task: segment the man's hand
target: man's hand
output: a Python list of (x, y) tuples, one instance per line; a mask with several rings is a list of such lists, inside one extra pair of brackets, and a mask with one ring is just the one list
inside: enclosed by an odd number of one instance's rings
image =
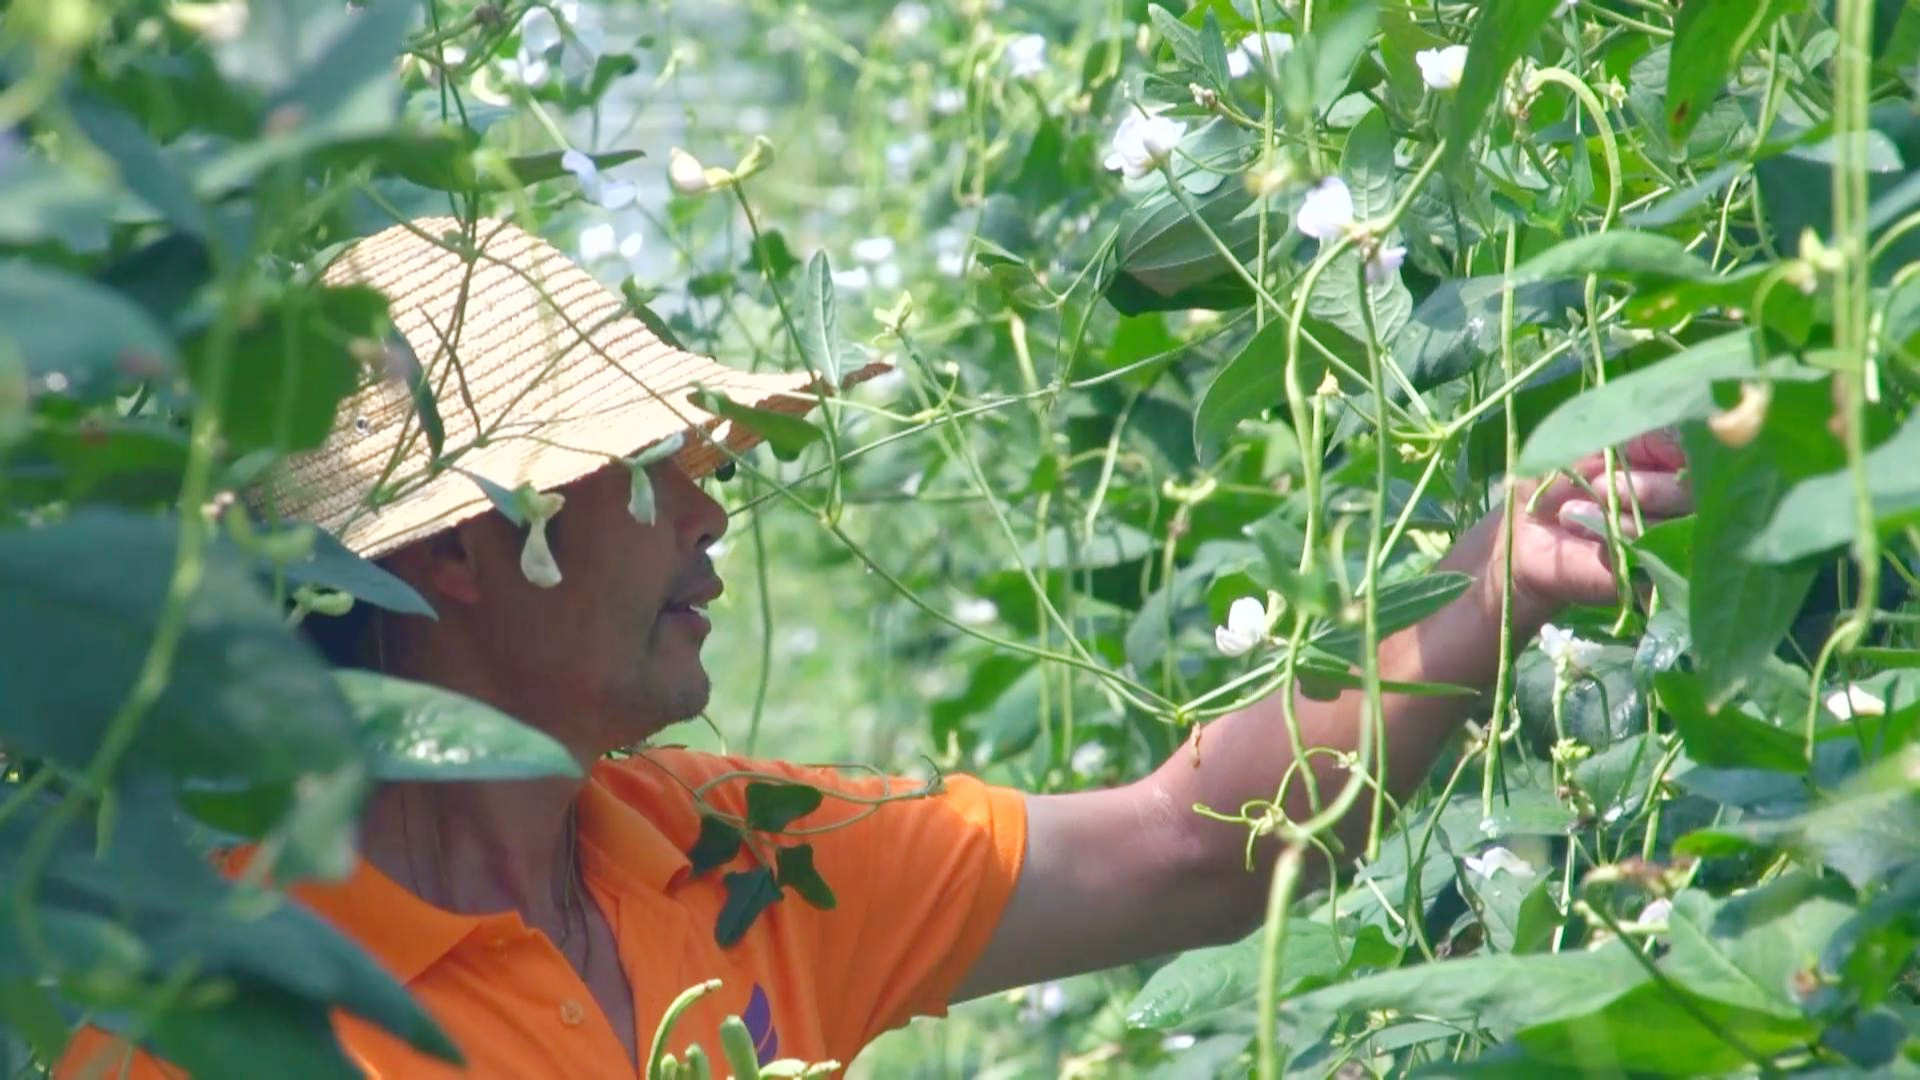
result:
[[(1016, 892), (984, 954), (954, 999), (1235, 938), (1258, 923), (1278, 841), (1261, 842), (1256, 873), (1245, 870), (1245, 827), (1214, 822), (1193, 812), (1196, 803), (1232, 812), (1249, 802), (1270, 800), (1295, 764), (1278, 693), (1208, 725), (1203, 739), (1139, 782), (1110, 790), (1028, 798), (1027, 855)], [(1609, 604), (1617, 597), (1612, 558), (1605, 536), (1606, 472), (1603, 456), (1596, 454), (1555, 478), (1516, 485), (1511, 569), (1514, 581), (1513, 642), (1522, 644), (1567, 604)], [(1382, 642), (1378, 661), (1385, 680), (1488, 686), (1498, 670), (1506, 575), (1506, 507), (1500, 507), (1464, 534), (1437, 567), (1471, 574), (1476, 583), (1447, 608)], [(1474, 698), (1383, 695), (1387, 774), (1380, 778), (1396, 802), (1417, 787), (1474, 702)], [(1646, 436), (1619, 451), (1613, 476), (1626, 532), (1632, 534), (1635, 504), (1644, 525), (1688, 512), (1681, 451), (1665, 436)], [(1304, 745), (1328, 751), (1310, 759), (1321, 793), (1337, 792), (1352, 776), (1339, 761), (1357, 749), (1364, 695), (1351, 690), (1330, 701), (1293, 701)], [(1362, 799), (1334, 828), (1332, 838), (1350, 855), (1369, 832), (1372, 799)], [(1313, 814), (1303, 783), (1293, 783), (1282, 809), (1297, 822)]]
[[(1563, 607), (1574, 604), (1606, 605), (1616, 600), (1615, 572), (1604, 523), (1607, 514), (1604, 455), (1597, 452), (1545, 481), (1529, 480), (1515, 485), (1513, 568), (1516, 635), (1529, 636)], [(1623, 535), (1631, 539), (1644, 527), (1691, 512), (1691, 497), (1683, 474), (1685, 458), (1678, 446), (1664, 433), (1638, 437), (1617, 453), (1613, 477)], [(1475, 574), (1488, 587), (1489, 598), (1504, 580), (1504, 550), (1498, 542), (1507, 512), (1501, 506), (1463, 535), (1441, 565)]]

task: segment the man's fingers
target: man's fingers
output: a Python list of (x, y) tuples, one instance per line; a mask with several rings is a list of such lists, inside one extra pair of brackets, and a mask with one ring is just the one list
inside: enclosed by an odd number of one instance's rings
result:
[[(1643, 517), (1662, 518), (1682, 516), (1692, 511), (1692, 499), (1686, 483), (1673, 472), (1634, 470), (1614, 473), (1612, 479), (1623, 521), (1630, 518), (1636, 503)], [(1557, 517), (1568, 503), (1579, 501), (1601, 507), (1605, 506), (1606, 490), (1597, 480), (1583, 484), (1561, 476), (1546, 488), (1532, 506), (1536, 515), (1549, 518)]]
[[(1634, 437), (1615, 451), (1616, 466), (1641, 471), (1661, 471), (1678, 472), (1686, 467), (1685, 454), (1670, 431), (1661, 429)], [(1606, 470), (1605, 453), (1594, 453), (1578, 461), (1573, 468), (1573, 472), (1593, 481)]]

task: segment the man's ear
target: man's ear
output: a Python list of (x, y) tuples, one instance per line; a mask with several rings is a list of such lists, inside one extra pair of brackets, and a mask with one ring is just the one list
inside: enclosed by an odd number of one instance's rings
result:
[(482, 594), (474, 550), (463, 527), (453, 527), (405, 547), (384, 560), (395, 573), (429, 598), (429, 602), (443, 599), (458, 604), (472, 605), (479, 602)]

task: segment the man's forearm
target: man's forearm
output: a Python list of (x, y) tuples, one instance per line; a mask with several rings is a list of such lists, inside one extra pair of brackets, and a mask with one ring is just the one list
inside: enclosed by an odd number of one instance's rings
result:
[[(1463, 538), (1438, 568), (1477, 575), (1467, 591), (1435, 615), (1382, 641), (1379, 657), (1380, 675), (1386, 681), (1448, 683), (1477, 688), (1491, 687), (1499, 667), (1503, 588), (1495, 546), (1495, 519)], [(1279, 693), (1207, 726), (1197, 755), (1182, 751), (1155, 775), (1199, 804), (1230, 812), (1250, 800), (1271, 800), (1295, 760)], [(1422, 781), (1442, 747), (1478, 699), (1473, 697), (1382, 694), (1387, 790), (1395, 800), (1403, 798)], [(1309, 758), (1323, 808), (1355, 777), (1336, 757), (1359, 752), (1366, 694), (1355, 688), (1328, 702), (1294, 698), (1302, 745), (1311, 751)], [(1246, 836), (1239, 827), (1200, 819), (1195, 824), (1203, 858), (1238, 876), (1233, 892), (1246, 891), (1245, 905), (1256, 910), (1261, 901), (1265, 875), (1246, 875), (1242, 867)], [(1349, 856), (1363, 843), (1370, 827), (1374, 802), (1370, 788), (1364, 788), (1332, 832)], [(1515, 642), (1528, 640), (1550, 612), (1525, 597), (1516, 597), (1513, 632)], [(1294, 776), (1283, 803), (1288, 819), (1302, 822), (1315, 812), (1304, 776)], [(1263, 843), (1259, 865), (1266, 868), (1279, 849), (1278, 839)], [(1372, 770), (1375, 764), (1365, 760), (1356, 767)]]

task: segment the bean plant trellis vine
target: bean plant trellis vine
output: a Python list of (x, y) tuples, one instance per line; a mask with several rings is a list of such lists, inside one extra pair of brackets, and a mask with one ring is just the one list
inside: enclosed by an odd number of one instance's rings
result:
[[(406, 612), (419, 598), (321, 536), (246, 517), (235, 497), (285, 455), (313, 445), (368, 359), (386, 363), (384, 304), (314, 277), (334, 246), (401, 217), (503, 215), (552, 235), (617, 225), (674, 248), (652, 285), (623, 274), (631, 311), (691, 346), (756, 366), (846, 371), (881, 353), (899, 367), (899, 390), (835, 400), (814, 424), (712, 403), (770, 437), (726, 490), (758, 554), (760, 671), (744, 738), (754, 748), (774, 666), (767, 530), (811, 521), (828, 551), (871, 572), (870, 601), (960, 682), (931, 702), (934, 762), (1053, 790), (1131, 778), (1170, 753), (1207, 754), (1203, 722), (1280, 691), (1298, 764), (1269, 801), (1199, 809), (1280, 847), (1260, 934), (1131, 972), (1128, 1030), (1085, 1053), (1123, 1075), (1202, 1053), (1220, 1074), (1912, 1074), (1920, 820), (1914, 613), (1920, 230), (1919, 6), (1907, 0), (1242, 0), (1006, 11), (982, 3), (833, 12), (749, 3), (752, 25), (779, 28), (810, 116), (732, 140), (696, 108), (700, 160), (614, 135), (611, 104), (670, 91), (697, 35), (670, 5), (615, 6), (649, 29), (627, 42), (567, 3), (15, 0), (0, 33), (0, 758), (0, 1060), (12, 1074), (54, 1060), (74, 1024), (110, 1021), (211, 1075), (256, 1069), (264, 1052), (350, 1074), (320, 1023), (250, 1042), (249, 992), (306, 1021), (344, 1004), (430, 1052), (448, 1048), (423, 1012), (347, 944), (291, 909), (249, 919), (265, 878), (344, 873), (356, 808), (376, 779), (547, 774), (572, 767), (547, 741), (491, 711), (418, 687), (324, 671), (285, 624), (368, 604)], [(1376, 643), (1444, 605), (1465, 583), (1429, 571), (1449, 536), (1529, 478), (1661, 428), (1687, 447), (1699, 512), (1645, 531), (1616, 489), (1593, 493), (1619, 580), (1615, 608), (1575, 612), (1537, 645), (1515, 640), (1467, 735), (1405, 807), (1388, 805), (1380, 695), (1457, 690), (1382, 683)], [(853, 175), (904, 264), (901, 288), (854, 280), (828, 251), (866, 228), (813, 213), (815, 189)], [(1325, 791), (1291, 704), (1346, 687), (1365, 693), (1364, 740)], [(417, 387), (418, 423), (444, 468), (462, 468), (439, 415), (467, 407), (457, 386)], [(746, 843), (777, 868), (802, 835), (712, 815), (716, 845)], [(199, 858), (209, 840), (256, 838), (268, 856), (230, 882)], [(420, 719), (453, 709), (461, 754), (422, 758)], [(1369, 835), (1342, 850), (1331, 827), (1366, 800)], [(672, 1073), (669, 1015), (651, 1047), (649, 1075)], [(620, 186), (647, 169), (668, 181), (654, 204)], [(993, 602), (986, 622), (953, 609), (955, 591)], [(1315, 809), (1302, 821), (1279, 809), (1297, 787)], [(792, 857), (796, 892), (831, 897)], [(596, 242), (600, 270), (638, 244)], [(302, 976), (322, 960), (340, 977), (321, 989)], [(931, 256), (957, 236), (962, 274)]]

